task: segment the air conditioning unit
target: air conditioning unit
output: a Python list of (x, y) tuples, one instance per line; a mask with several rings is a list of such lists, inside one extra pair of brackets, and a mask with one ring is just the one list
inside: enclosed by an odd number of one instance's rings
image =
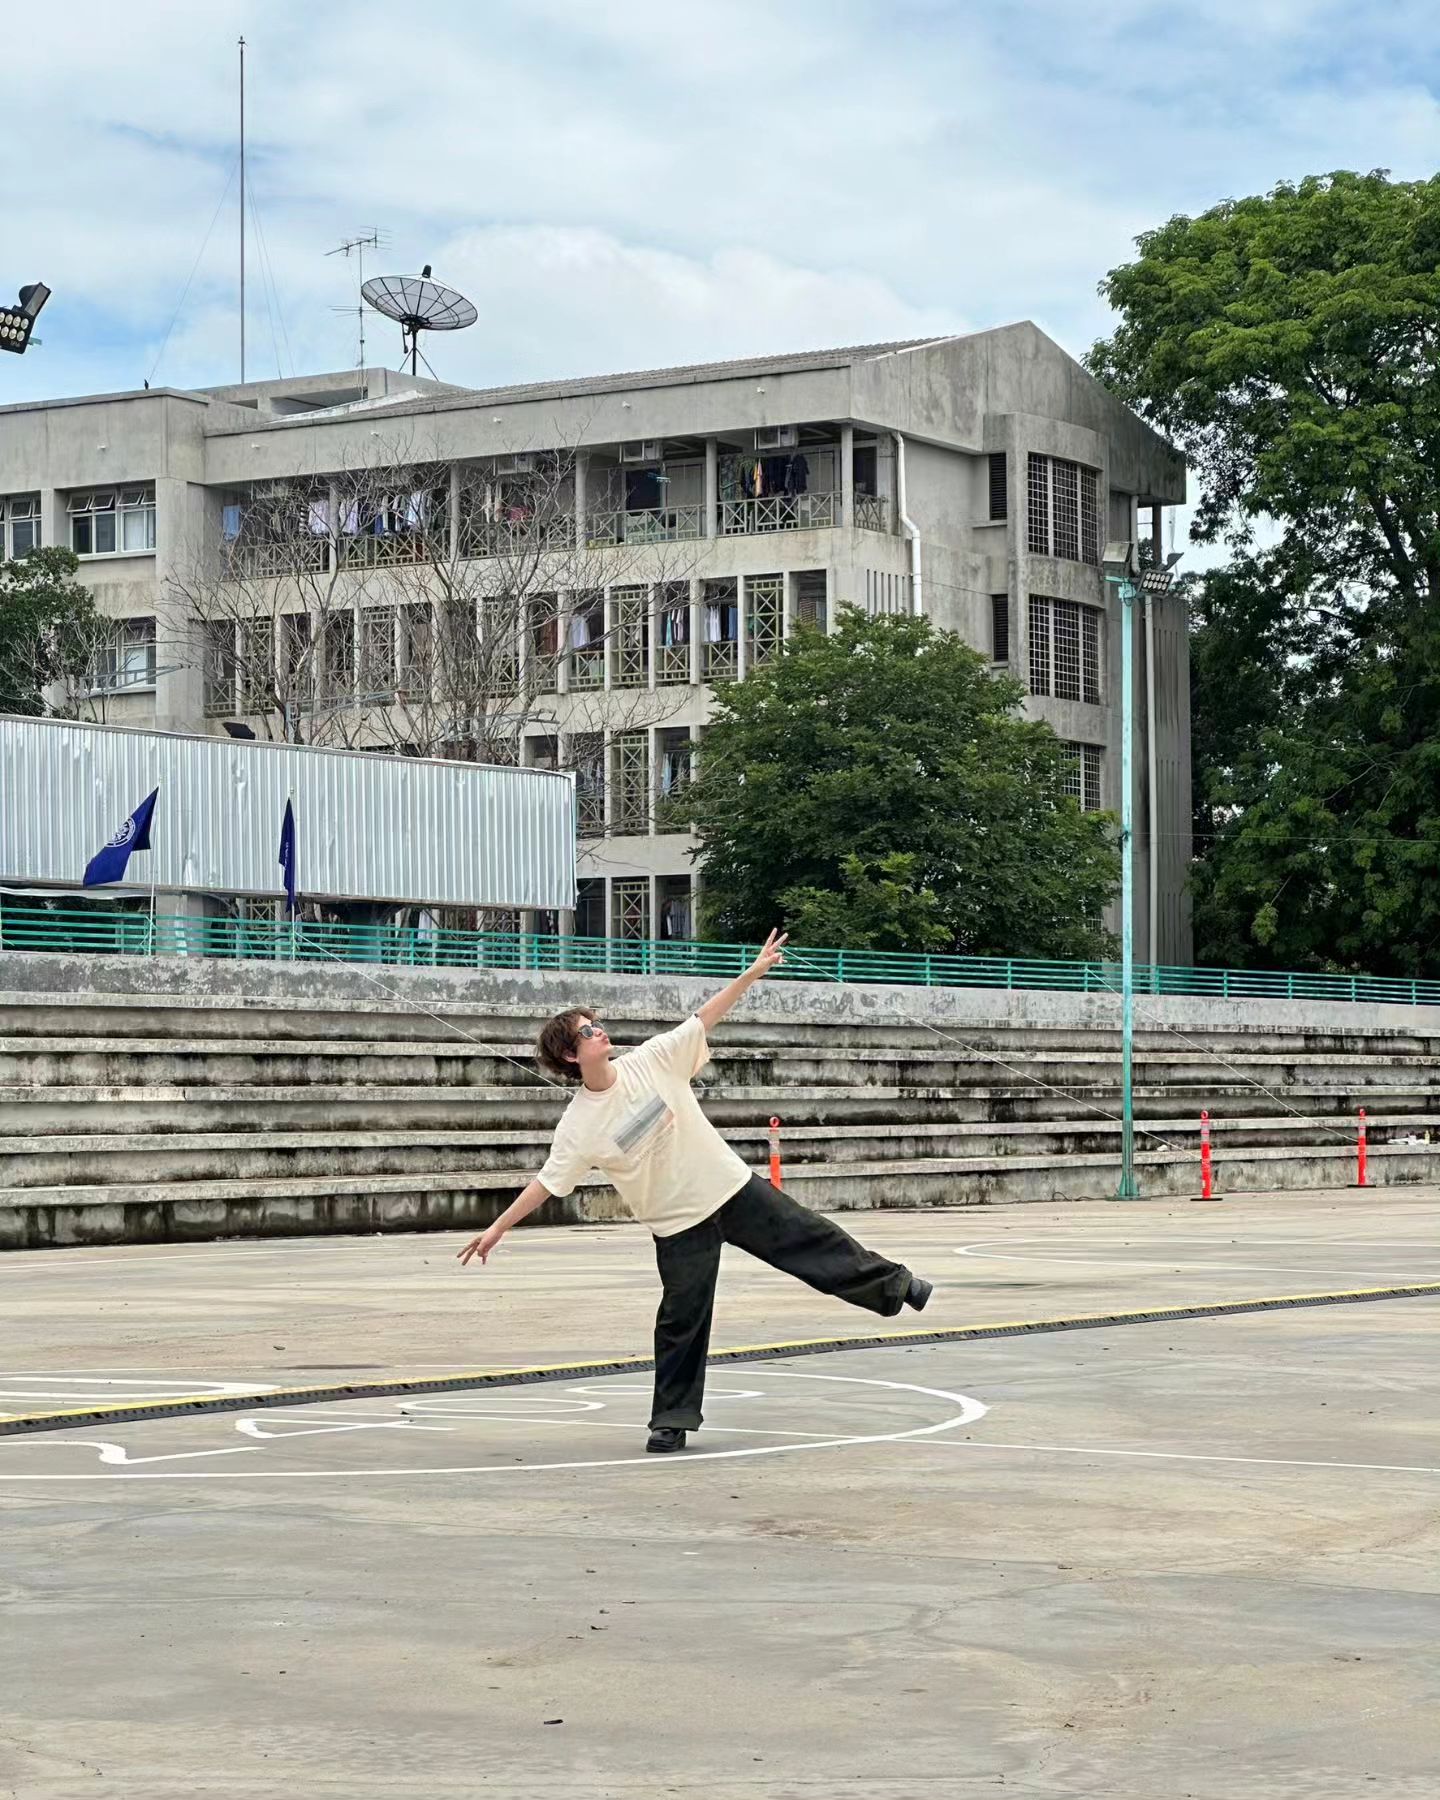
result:
[(620, 444), (619, 458), (620, 464), (644, 464), (657, 463), (663, 460), (663, 446), (660, 440), (634, 440)]
[(798, 444), (798, 427), (792, 425), (767, 428), (757, 428), (754, 434), (754, 446), (757, 451), (773, 451), (797, 448)]
[(533, 473), (537, 466), (537, 457), (535, 453), (517, 453), (497, 458), (493, 472), (498, 475), (517, 475)]

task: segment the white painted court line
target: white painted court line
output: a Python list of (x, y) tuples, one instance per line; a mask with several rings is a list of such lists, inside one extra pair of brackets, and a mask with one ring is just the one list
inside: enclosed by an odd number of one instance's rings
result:
[(1082, 1457), (1125, 1458), (1339, 1471), (1415, 1473), (1434, 1476), (1440, 1475), (1440, 1467), (1424, 1465), (1396, 1465), (1376, 1463), (1159, 1451), (1085, 1446), (1011, 1443), (977, 1439), (963, 1442), (940, 1440), (956, 1450), (994, 1450), (1020, 1453), (1072, 1455)]
[[(730, 1460), (910, 1441), (956, 1430), (983, 1417), (989, 1408), (975, 1398), (913, 1383), (785, 1370), (771, 1366), (744, 1373), (888, 1390), (937, 1399), (960, 1409), (935, 1423), (893, 1432), (826, 1436), (808, 1440), (722, 1450), (689, 1450), (683, 1456), (653, 1457), (642, 1450), (627, 1457), (441, 1467), (302, 1470), (235, 1469), (198, 1471), (170, 1469), (129, 1473), (95, 1472), (56, 1474), (13, 1473), (0, 1468), (0, 1481), (25, 1483), (46, 1482), (180, 1481), (261, 1479), (279, 1482), (325, 1480), (356, 1481), (460, 1475), (530, 1474), (606, 1468), (650, 1468), (692, 1465), (699, 1461)], [(32, 1448), (46, 1441), (39, 1438), (20, 1438), (12, 1442)], [(95, 1448), (95, 1439), (60, 1440)], [(11, 1442), (0, 1445), (0, 1460)]]
[[(1098, 1266), (1120, 1271), (1163, 1268), (1176, 1273), (1205, 1269), (1228, 1271), (1296, 1274), (1310, 1277), (1335, 1276), (1345, 1279), (1357, 1278), (1414, 1281), (1419, 1273), (1413, 1263), (1404, 1270), (1332, 1269), (1310, 1265), (1271, 1265), (1246, 1263), (1223, 1259), (1210, 1262), (1188, 1258), (1081, 1255), (1006, 1251), (989, 1248), (983, 1240), (975, 1243), (952, 1248), (951, 1254), (979, 1260), (1006, 1260), (1032, 1263)], [(1432, 1251), (1420, 1261), (1433, 1263), (1440, 1270), (1440, 1259)], [(1014, 1242), (1045, 1243), (1051, 1239), (1037, 1238), (1008, 1240)]]

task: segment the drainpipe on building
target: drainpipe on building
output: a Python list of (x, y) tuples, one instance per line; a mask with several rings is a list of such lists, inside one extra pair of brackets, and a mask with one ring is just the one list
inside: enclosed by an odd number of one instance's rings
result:
[(912, 589), (912, 612), (916, 615), (922, 614), (922, 573), (920, 533), (907, 512), (905, 457), (905, 442), (901, 433), (895, 431), (892, 435), (896, 446), (897, 506), (899, 519), (909, 541)]

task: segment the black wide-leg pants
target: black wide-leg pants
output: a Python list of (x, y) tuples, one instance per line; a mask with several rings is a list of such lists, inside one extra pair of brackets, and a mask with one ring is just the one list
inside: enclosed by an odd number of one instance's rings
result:
[(869, 1250), (833, 1222), (813, 1212), (756, 1175), (712, 1216), (681, 1232), (654, 1239), (663, 1292), (655, 1327), (655, 1392), (651, 1427), (698, 1428), (702, 1421), (701, 1407), (716, 1286), (723, 1244), (730, 1243), (819, 1290), (886, 1317), (900, 1312), (911, 1279), (910, 1270)]

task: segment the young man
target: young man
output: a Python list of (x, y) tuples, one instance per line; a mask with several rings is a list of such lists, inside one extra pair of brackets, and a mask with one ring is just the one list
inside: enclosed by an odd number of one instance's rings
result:
[(768, 971), (783, 961), (784, 936), (773, 931), (753, 965), (680, 1024), (612, 1062), (610, 1040), (591, 1009), (576, 1008), (551, 1018), (540, 1034), (536, 1056), (545, 1069), (581, 1086), (557, 1127), (548, 1161), (500, 1218), (458, 1253), (463, 1265), (478, 1255), (483, 1264), (512, 1227), (552, 1196), (567, 1196), (592, 1168), (600, 1170), (654, 1236), (663, 1294), (655, 1326), (655, 1393), (647, 1450), (661, 1454), (684, 1449), (687, 1432), (700, 1427), (708, 1345), (722, 1245), (729, 1242), (818, 1289), (885, 1316), (926, 1305), (932, 1286), (901, 1266), (867, 1250), (836, 1225), (799, 1204), (752, 1172), (705, 1118), (690, 1083), (711, 1058), (707, 1034)]

